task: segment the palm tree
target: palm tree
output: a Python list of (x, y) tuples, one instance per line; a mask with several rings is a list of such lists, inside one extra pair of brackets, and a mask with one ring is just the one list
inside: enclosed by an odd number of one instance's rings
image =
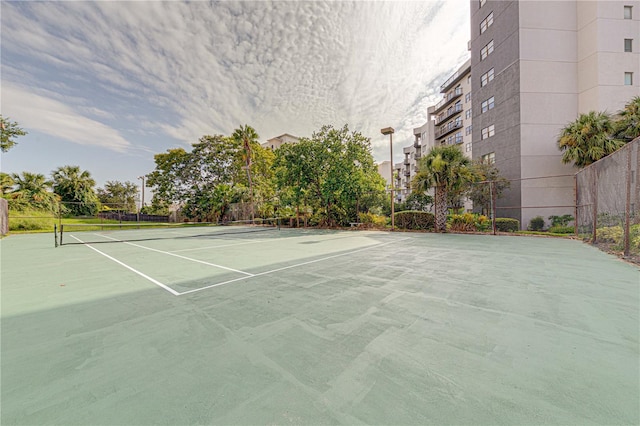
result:
[(21, 204), (39, 209), (43, 209), (55, 212), (59, 197), (54, 193), (50, 191), (53, 182), (47, 180), (43, 174), (39, 174), (27, 172), (23, 172), (21, 175), (17, 174), (11, 174), (16, 186), (16, 190), (11, 193), (11, 198)]
[(251, 220), (255, 219), (254, 218), (253, 193), (251, 174), (252, 154), (251, 145), (258, 143), (259, 136), (253, 128), (247, 125), (241, 126), (235, 130), (232, 136), (234, 140), (242, 144), (243, 152), (243, 159), (247, 172), (251, 209)]
[(614, 129), (614, 125), (611, 117), (606, 113), (592, 111), (586, 114), (581, 114), (575, 121), (570, 123), (562, 129), (558, 142), (559, 149), (563, 152), (562, 161), (564, 164), (573, 162), (576, 167), (584, 167), (612, 153), (623, 146), (626, 142), (616, 139), (612, 136)]
[(626, 104), (624, 109), (619, 114), (618, 118), (614, 123), (615, 135), (618, 139), (629, 142), (640, 136), (640, 96), (634, 98)]
[(66, 203), (67, 210), (75, 215), (94, 215), (98, 209), (98, 199), (94, 189), (95, 181), (88, 171), (81, 171), (78, 166), (61, 166), (52, 173), (54, 192), (61, 197), (61, 201)]
[(425, 156), (420, 160), (417, 173), (412, 182), (415, 190), (423, 192), (435, 187), (435, 232), (446, 232), (447, 202), (449, 194), (459, 192), (463, 185), (473, 178), (469, 165), (470, 161), (457, 146), (450, 145), (448, 146), (436, 146)]

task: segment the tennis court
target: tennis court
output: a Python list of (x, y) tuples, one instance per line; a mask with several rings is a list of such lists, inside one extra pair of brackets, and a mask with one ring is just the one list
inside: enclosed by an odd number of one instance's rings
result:
[(65, 241), (89, 244), (65, 244), (54, 249), (52, 235), (16, 235), (1, 240), (1, 370), (2, 424), (119, 425), (266, 424), (634, 424), (640, 424), (640, 270), (579, 241), (528, 237), (286, 229), (227, 229), (204, 231), (196, 229), (64, 233)]

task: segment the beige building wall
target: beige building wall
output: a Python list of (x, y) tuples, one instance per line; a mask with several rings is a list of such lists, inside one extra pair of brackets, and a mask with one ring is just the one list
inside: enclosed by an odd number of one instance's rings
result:
[(279, 149), (283, 144), (288, 143), (296, 143), (300, 140), (298, 137), (285, 133), (285, 134), (269, 139), (268, 141), (260, 145), (264, 148), (275, 150)]
[[(561, 164), (561, 154), (557, 147), (557, 138), (562, 127), (576, 118), (578, 111), (578, 39), (576, 35), (576, 3), (572, 1), (522, 1), (519, 8), (520, 30), (519, 44), (520, 56), (520, 164), (521, 175), (522, 225), (526, 226), (534, 216), (541, 216), (547, 220), (550, 215), (573, 214), (573, 167)], [(570, 175), (565, 177), (540, 179), (540, 177)]]
[[(520, 141), (522, 224), (527, 225), (531, 218), (539, 215), (547, 219), (552, 214), (573, 214), (574, 189), (573, 176), (543, 179), (532, 179), (543, 176), (571, 175), (577, 171), (571, 166), (562, 164), (557, 142), (561, 129), (580, 114), (595, 111), (618, 112), (632, 97), (640, 95), (640, 19), (640, 1), (581, 1), (519, 1), (520, 99)], [(624, 5), (633, 7), (633, 19), (624, 19)], [(624, 52), (624, 38), (633, 40), (633, 52)], [(625, 86), (624, 72), (633, 72), (633, 85)]]

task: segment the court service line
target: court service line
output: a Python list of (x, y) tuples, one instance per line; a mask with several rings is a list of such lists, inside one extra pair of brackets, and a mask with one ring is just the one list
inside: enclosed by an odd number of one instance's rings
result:
[(143, 273), (113, 257), (97, 249), (89, 244), (84, 243), (84, 242), (75, 236), (71, 235), (71, 237), (82, 243), (91, 249), (131, 271), (150, 281), (156, 285), (171, 293), (177, 297), (181, 294), (168, 286)]
[(172, 256), (186, 260), (211, 266), (227, 270), (238, 273), (243, 274), (250, 277), (255, 275), (250, 273), (227, 267), (220, 265), (183, 256), (170, 252), (160, 250), (151, 248), (125, 241), (119, 240), (118, 239), (103, 235), (101, 235), (102, 237), (121, 242), (125, 244), (167, 255)]
[(326, 257), (309, 261), (283, 267), (255, 274), (252, 276), (242, 277), (218, 283), (203, 287), (182, 292), (177, 295), (180, 296), (224, 285), (238, 281), (244, 280), (255, 277), (266, 275), (288, 269), (290, 269), (335, 258), (349, 255), (374, 248), (383, 246), (395, 243), (409, 239), (412, 237), (407, 237), (398, 240), (385, 243), (381, 243), (344, 253), (342, 253)]
[(221, 248), (226, 247), (230, 247), (247, 244), (258, 243), (263, 242), (263, 240), (253, 240), (248, 241), (244, 242), (235, 244), (228, 244), (213, 246), (209, 246), (197, 248), (194, 248), (175, 250), (168, 253), (174, 253), (190, 251), (195, 251), (209, 249)]

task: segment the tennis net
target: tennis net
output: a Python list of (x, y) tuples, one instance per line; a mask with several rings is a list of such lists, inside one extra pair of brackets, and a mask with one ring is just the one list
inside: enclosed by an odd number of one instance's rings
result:
[(103, 223), (61, 224), (57, 235), (55, 236), (60, 245), (108, 243), (158, 240), (163, 239), (216, 238), (231, 235), (241, 238), (246, 234), (280, 229), (278, 217), (267, 219), (258, 219), (243, 221), (234, 221), (217, 223), (201, 222), (171, 223)]

